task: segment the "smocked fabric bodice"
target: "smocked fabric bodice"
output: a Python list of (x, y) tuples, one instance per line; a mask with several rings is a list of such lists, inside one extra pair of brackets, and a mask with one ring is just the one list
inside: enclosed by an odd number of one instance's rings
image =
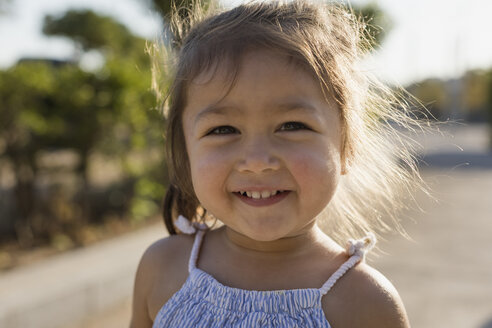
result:
[(189, 264), (189, 275), (186, 281), (179, 291), (160, 309), (154, 321), (153, 328), (174, 327), (278, 327), (330, 327), (321, 305), (321, 299), (344, 273), (363, 258), (365, 251), (374, 244), (374, 239), (352, 241), (351, 257), (335, 272), (321, 288), (266, 291), (244, 290), (223, 285), (208, 273), (196, 267), (196, 262), (201, 241), (204, 231), (199, 231), (196, 236)]
[(155, 320), (153, 327), (282, 327), (330, 327), (321, 308), (321, 301), (322, 295), (318, 289), (306, 289), (271, 291), (255, 291), (245, 290), (224, 286), (207, 273), (195, 267), (191, 272), (185, 284), (162, 308)]

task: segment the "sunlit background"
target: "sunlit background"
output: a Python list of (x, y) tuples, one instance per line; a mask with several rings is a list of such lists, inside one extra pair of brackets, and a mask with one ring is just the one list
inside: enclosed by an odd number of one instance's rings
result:
[[(372, 64), (374, 70), (381, 76), (390, 81), (396, 81), (403, 85), (428, 78), (451, 78), (461, 76), (466, 70), (477, 69), (486, 69), (492, 66), (492, 47), (489, 42), (492, 25), (490, 14), (492, 10), (492, 2), (484, 0), (403, 0), (393, 1), (389, 0), (369, 1), (358, 0), (351, 3), (356, 4), (377, 3), (385, 13), (391, 22), (391, 29), (381, 49), (375, 54)], [(161, 26), (159, 17), (145, 5), (145, 1), (127, 0), (120, 0), (117, 5), (109, 1), (87, 0), (83, 1), (71, 0), (16, 0), (6, 7), (7, 12), (0, 21), (0, 39), (3, 45), (0, 54), (0, 67), (8, 67), (23, 57), (45, 57), (61, 59), (69, 59), (73, 52), (73, 45), (68, 41), (61, 38), (50, 38), (43, 36), (41, 29), (44, 16), (48, 14), (61, 14), (69, 8), (90, 8), (100, 13), (111, 16), (128, 26), (133, 32), (143, 37), (152, 39), (159, 33)], [(225, 1), (226, 5), (231, 6), (241, 1)]]
[[(150, 88), (150, 66), (144, 50), (146, 41), (158, 38), (163, 28), (161, 16), (151, 0), (0, 0), (0, 327), (119, 327), (128, 325), (132, 282), (138, 260), (144, 248), (165, 234), (159, 212), (167, 181), (162, 138), (164, 122)], [(364, 63), (364, 68), (378, 76), (392, 87), (403, 86), (424, 104), (437, 122), (446, 122), (438, 133), (413, 136), (423, 145), (418, 154), (423, 177), (433, 190), (434, 200), (423, 194), (414, 195), (421, 207), (402, 214), (415, 220), (404, 224), (414, 242), (388, 235), (379, 245), (385, 255), (368, 259), (393, 282), (402, 296), (414, 327), (455, 327), (492, 328), (492, 263), (490, 234), (492, 230), (492, 46), (490, 42), (492, 0), (354, 0), (351, 4), (357, 12), (376, 14), (370, 23), (384, 29), (377, 39), (379, 43)], [(226, 1), (223, 5), (234, 6), (242, 1)]]

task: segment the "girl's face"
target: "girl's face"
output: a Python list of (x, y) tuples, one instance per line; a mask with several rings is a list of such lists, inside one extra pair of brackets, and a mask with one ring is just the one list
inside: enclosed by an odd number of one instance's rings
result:
[(223, 70), (218, 70), (213, 76), (208, 72), (197, 77), (188, 87), (187, 102), (183, 115), (183, 125), (194, 190), (201, 205), (232, 230), (254, 240), (267, 241), (299, 235), (312, 227), (316, 216), (325, 208), (336, 190), (341, 168), (341, 126), (338, 109), (335, 104), (326, 102), (318, 82), (307, 72), (291, 63), (284, 57), (268, 51), (255, 51), (245, 55), (239, 70), (236, 82), (228, 94), (230, 82)]

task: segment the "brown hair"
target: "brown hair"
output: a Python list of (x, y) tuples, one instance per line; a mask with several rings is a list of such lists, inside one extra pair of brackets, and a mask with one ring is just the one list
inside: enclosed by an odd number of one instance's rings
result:
[[(394, 214), (405, 203), (396, 196), (401, 187), (411, 192), (416, 187), (423, 188), (409, 144), (400, 132), (389, 123), (395, 123), (406, 129), (420, 128), (420, 123), (411, 117), (400, 97), (359, 69), (358, 64), (368, 51), (371, 40), (365, 39), (364, 26), (351, 12), (335, 4), (323, 5), (296, 0), (291, 2), (268, 1), (247, 3), (226, 11), (212, 5), (206, 10), (196, 3), (185, 20), (176, 14), (171, 18), (174, 34), (172, 47), (154, 44), (154, 72), (157, 78), (166, 66), (161, 60), (177, 59), (170, 89), (165, 93), (168, 106), (165, 113), (167, 117), (166, 146), (170, 184), (165, 197), (163, 214), (166, 227), (171, 234), (175, 234), (174, 220), (180, 214), (192, 220), (206, 220), (207, 214), (194, 193), (182, 125), (182, 115), (186, 102), (186, 91), (188, 83), (203, 72), (216, 70), (218, 64), (227, 66), (233, 84), (241, 58), (249, 50), (261, 49), (275, 51), (285, 55), (298, 65), (302, 66), (318, 80), (326, 97), (331, 96), (338, 103), (342, 124), (342, 167), (347, 168), (347, 174), (343, 176), (336, 194), (323, 213), (330, 220), (323, 220), (325, 228), (335, 232), (331, 234), (336, 240), (377, 230), (391, 229), (382, 217), (393, 218), (394, 227), (400, 228)], [(155, 79), (154, 87), (161, 95), (164, 82)]]

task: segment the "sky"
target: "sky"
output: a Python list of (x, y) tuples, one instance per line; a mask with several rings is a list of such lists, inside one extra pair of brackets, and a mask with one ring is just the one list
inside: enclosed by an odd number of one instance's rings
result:
[[(492, 31), (492, 20), (490, 16), (492, 9), (492, 0), (373, 0), (388, 14), (394, 25), (380, 48), (366, 63), (367, 69), (389, 82), (405, 85), (411, 82), (433, 77), (446, 79), (456, 77), (468, 69), (485, 68), (492, 68), (492, 44), (490, 35)], [(8, 12), (0, 17), (0, 69), (7, 68), (23, 57), (46, 57), (62, 59), (71, 56), (73, 49), (72, 45), (62, 38), (47, 38), (42, 35), (41, 29), (44, 16), (48, 14), (61, 14), (70, 8), (90, 8), (98, 12), (112, 16), (129, 27), (136, 34), (152, 39), (159, 34), (159, 20), (144, 4), (143, 0), (11, 0)], [(240, 2), (240, 0), (224, 0), (231, 6)], [(367, 0), (353, 0), (352, 4), (365, 4)]]

